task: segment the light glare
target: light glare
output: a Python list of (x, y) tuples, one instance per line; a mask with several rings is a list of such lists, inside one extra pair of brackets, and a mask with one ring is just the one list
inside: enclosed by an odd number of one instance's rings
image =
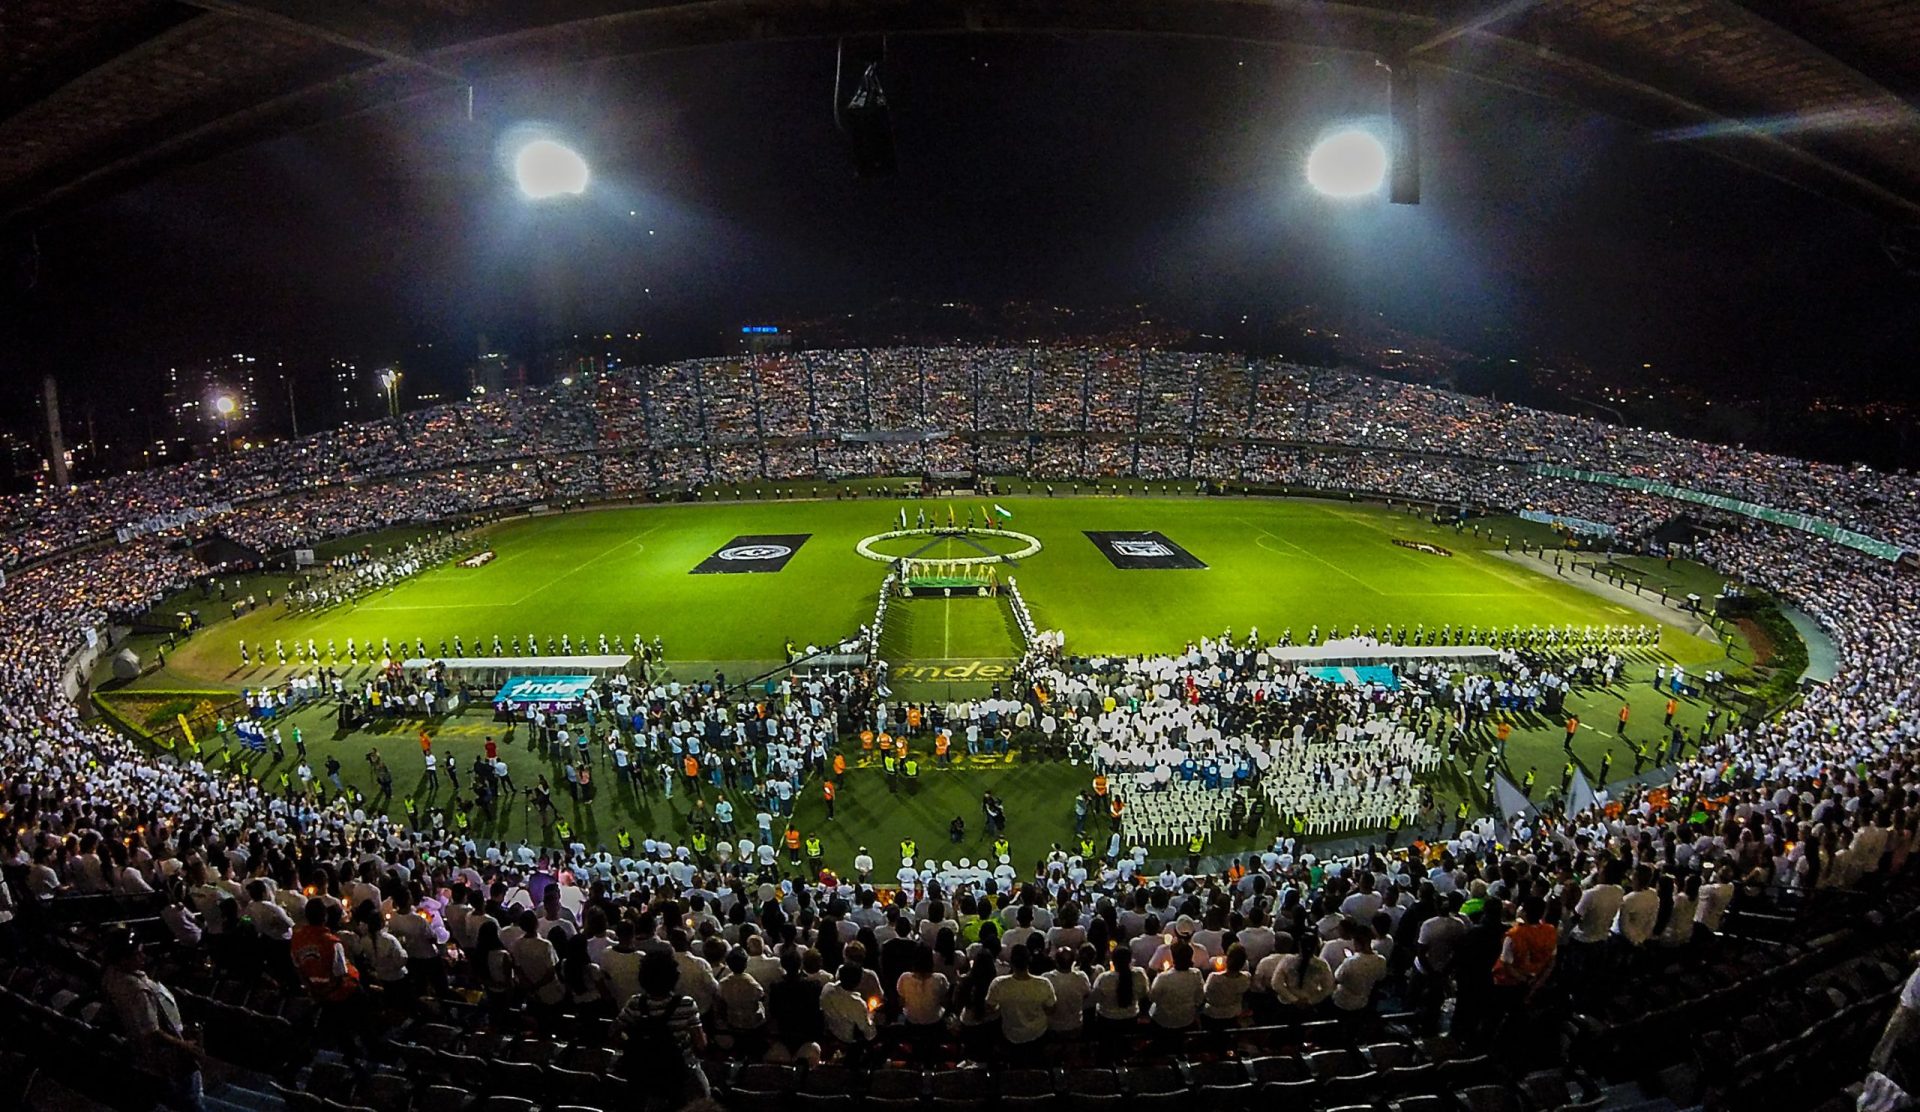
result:
[(1384, 180), (1387, 163), (1386, 152), (1379, 140), (1364, 130), (1355, 129), (1338, 132), (1325, 138), (1314, 147), (1307, 162), (1306, 179), (1319, 193), (1336, 198), (1355, 198), (1378, 192)]
[(589, 178), (588, 165), (577, 152), (555, 141), (542, 139), (531, 142), (520, 148), (514, 163), (516, 180), (524, 196), (538, 200), (563, 195), (577, 195), (583, 193)]

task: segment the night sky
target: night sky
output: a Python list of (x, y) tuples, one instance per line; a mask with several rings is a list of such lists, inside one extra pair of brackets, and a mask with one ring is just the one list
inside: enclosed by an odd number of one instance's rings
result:
[[(1301, 171), (1311, 141), (1332, 124), (1382, 117), (1386, 75), (1363, 61), (1203, 43), (1121, 39), (955, 37), (893, 40), (887, 69), (901, 171), (888, 180), (857, 180), (830, 114), (833, 44), (754, 45), (610, 62), (481, 87), (472, 123), (458, 94), (425, 99), (250, 148), (136, 188), (41, 232), (43, 324), (70, 390), (141, 389), (169, 362), (266, 347), (375, 361), (434, 343), (465, 358), (478, 332), (515, 345), (571, 330), (644, 329), (687, 354), (705, 353), (721, 329), (743, 321), (862, 309), (890, 296), (927, 301), (1032, 299), (1084, 307), (1140, 302), (1199, 330), (1308, 303), (1361, 313), (1479, 352), (1547, 351), (1623, 368), (1646, 362), (1706, 384), (1782, 382), (1818, 375), (1866, 394), (1911, 394), (1905, 367), (1920, 332), (1920, 287), (1883, 258), (1878, 224), (1843, 207), (1593, 114), (1458, 78), (1425, 77), (1424, 204), (1331, 202), (1306, 188)], [(580, 147), (595, 171), (587, 197), (537, 209), (518, 198), (498, 156), (510, 127), (538, 120)]]

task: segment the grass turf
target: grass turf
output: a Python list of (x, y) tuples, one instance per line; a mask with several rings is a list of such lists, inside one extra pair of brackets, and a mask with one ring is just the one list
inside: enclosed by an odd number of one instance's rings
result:
[[(676, 674), (695, 677), (722, 666), (735, 679), (773, 661), (783, 640), (830, 642), (870, 619), (883, 567), (854, 553), (856, 540), (895, 525), (901, 500), (865, 498), (617, 508), (516, 520), (488, 527), (498, 559), (480, 569), (438, 568), (353, 606), (304, 616), (270, 606), (197, 635), (133, 688), (239, 687), (276, 681), (279, 668), (239, 665), (237, 642), (395, 638), (490, 640), (492, 635), (661, 636)], [(1642, 615), (1563, 580), (1528, 570), (1493, 555), (1502, 523), (1480, 539), (1397, 510), (1337, 501), (1164, 497), (1000, 497), (1016, 529), (1038, 536), (1047, 548), (1013, 570), (1040, 626), (1065, 629), (1070, 653), (1173, 652), (1197, 636), (1258, 624), (1264, 635), (1375, 626), (1639, 623)], [(821, 832), (837, 867), (864, 841), (883, 859), (903, 834), (944, 857), (948, 820), (962, 814), (977, 842), (980, 792), (991, 790), (1007, 799), (1016, 858), (1030, 860), (1054, 842), (1072, 845), (1071, 802), (1085, 769), (1017, 758), (926, 772), (912, 795), (889, 793), (878, 774), (856, 771), (842, 792), (837, 822), (825, 822), (816, 785), (802, 793), (801, 827)], [(922, 697), (977, 696), (1020, 650), (1007, 605), (994, 598), (896, 600), (884, 645), (902, 693)], [(1663, 701), (1646, 681), (1656, 660), (1681, 660), (1697, 668), (1722, 657), (1720, 647), (1669, 625), (1657, 650), (1636, 655), (1628, 684), (1614, 692), (1582, 692), (1572, 701), (1585, 723), (1575, 753), (1592, 771), (1613, 748), (1616, 779), (1631, 769), (1631, 752), (1611, 740), (1620, 701), (1631, 702), (1636, 733), (1659, 721)], [(412, 723), (381, 733), (337, 734), (326, 711), (299, 713), (317, 772), (334, 754), (349, 784), (373, 794), (364, 752), (377, 745), (393, 767), (400, 797), (419, 792), (422, 772)], [(617, 785), (603, 768), (598, 798), (571, 818), (588, 840), (610, 843), (618, 828), (644, 834), (685, 830), (685, 793), (671, 800)], [(1193, 570), (1122, 570), (1082, 535), (1089, 530), (1159, 530), (1209, 566)], [(689, 571), (738, 535), (811, 533), (782, 571), (773, 574), (693, 575)], [(1561, 725), (1520, 722), (1508, 758), (1515, 779), (1537, 765), (1542, 790), (1559, 783)], [(467, 762), (494, 724), (470, 714), (429, 725), (444, 753)], [(492, 837), (527, 838), (531, 819), (521, 807), (477, 824)], [(1480, 782), (1476, 771), (1444, 771), (1433, 781), (1445, 808)], [(552, 767), (517, 745), (506, 752), (519, 784)], [(240, 593), (285, 590), (285, 577), (241, 580)], [(272, 784), (285, 766), (270, 756), (253, 760), (253, 771)], [(1690, 590), (1712, 585), (1711, 572), (1675, 565)], [(1453, 555), (1437, 556), (1394, 545), (1395, 538), (1443, 546)], [(1706, 704), (1689, 701), (1680, 720), (1697, 729)], [(960, 542), (948, 541), (927, 555), (961, 554)], [(453, 792), (444, 784), (431, 805), (446, 806)]]
[[(884, 567), (853, 552), (856, 540), (890, 527), (902, 502), (876, 500), (618, 508), (514, 520), (488, 529), (497, 558), (481, 568), (441, 567), (349, 606), (308, 615), (267, 607), (198, 636), (168, 659), (177, 674), (239, 685), (266, 676), (266, 668), (241, 669), (237, 645), (339, 639), (440, 642), (532, 635), (597, 640), (598, 634), (660, 636), (674, 662), (773, 662), (785, 638), (827, 644), (870, 620)], [(1264, 634), (1386, 626), (1638, 623), (1640, 615), (1564, 582), (1530, 573), (1482, 550), (1495, 545), (1401, 512), (1342, 502), (1173, 498), (1000, 498), (1014, 512), (1013, 527), (1040, 537), (1046, 549), (1005, 573), (1018, 581), (1040, 627), (1066, 630), (1069, 653), (1173, 652), (1197, 636), (1258, 626)], [(1087, 530), (1159, 530), (1209, 565), (1198, 570), (1122, 570), (1081, 534)], [(737, 535), (811, 534), (780, 573), (689, 575), (689, 571)], [(967, 626), (960, 649), (1002, 648), (991, 624), (955, 601), (953, 610)], [(1698, 661), (1718, 655), (1714, 646), (1668, 627), (1661, 647), (1677, 660)], [(1395, 538), (1433, 543), (1454, 553), (1442, 558), (1395, 545)], [(962, 656), (943, 635), (941, 656)], [(915, 628), (915, 652), (930, 646)]]

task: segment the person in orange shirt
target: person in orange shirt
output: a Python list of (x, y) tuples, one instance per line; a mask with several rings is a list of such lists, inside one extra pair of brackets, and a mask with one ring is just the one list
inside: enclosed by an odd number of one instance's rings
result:
[(826, 817), (830, 820), (834, 819), (834, 810), (837, 791), (835, 780), (826, 780), (823, 784), (823, 795)]
[(1125, 808), (1124, 802), (1119, 796), (1115, 795), (1112, 799), (1110, 805), (1110, 817), (1116, 825), (1120, 820)]
[(1677, 700), (1671, 697), (1667, 701), (1665, 707), (1665, 716), (1663, 726), (1671, 728), (1675, 715), (1677, 711)]
[(688, 753), (683, 759), (683, 773), (688, 780), (690, 789), (697, 788), (699, 781), (700, 764), (698, 758)]
[(906, 736), (901, 736), (895, 742), (896, 755), (898, 759), (904, 761), (908, 752), (908, 742)]
[(871, 752), (874, 745), (874, 733), (870, 730), (864, 730), (859, 734), (863, 751)]
[(919, 705), (909, 705), (907, 712), (908, 733), (913, 734), (918, 734), (922, 721), (922, 713)]
[(843, 778), (846, 771), (847, 763), (844, 754), (836, 752), (834, 756), (832, 765), (835, 778)]
[(418, 736), (418, 740), (422, 754), (424, 755), (431, 752), (431, 739), (427, 731), (421, 730)]
[(1094, 794), (1099, 797), (1104, 797), (1108, 791), (1108, 778), (1103, 774), (1097, 774), (1093, 779), (1092, 783)]
[(1566, 751), (1571, 752), (1574, 738), (1579, 727), (1579, 720), (1577, 715), (1570, 715), (1567, 720), (1565, 730), (1565, 739), (1563, 747)]
[(1623, 703), (1618, 712), (1618, 719), (1617, 734), (1622, 736), (1626, 733), (1630, 712), (1630, 706)]
[(1558, 930), (1543, 922), (1545, 903), (1539, 896), (1528, 896), (1521, 901), (1519, 921), (1507, 933), (1492, 972), (1495, 991), (1496, 1030), (1503, 1028), (1514, 1016), (1528, 1005), (1537, 991), (1548, 979), (1557, 957)]
[(801, 837), (797, 827), (790, 824), (785, 832), (784, 839), (788, 853), (789, 863), (796, 868), (801, 864)]
[(936, 735), (935, 745), (936, 757), (940, 764), (945, 765), (949, 763), (949, 752), (951, 741), (951, 736), (943, 730)]

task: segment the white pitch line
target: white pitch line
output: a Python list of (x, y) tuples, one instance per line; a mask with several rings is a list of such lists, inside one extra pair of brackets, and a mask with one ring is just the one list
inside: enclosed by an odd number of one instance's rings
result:
[(1384, 596), (1384, 592), (1361, 578), (1301, 546), (1289, 541), (1243, 517), (1239, 517), (1238, 520), (1259, 532), (1262, 536), (1270, 538), (1317, 562), (1354, 582), (1371, 593)]
[(521, 597), (508, 605), (518, 607), (536, 595), (622, 549), (630, 545), (638, 543), (646, 536), (663, 527), (664, 523), (660, 523), (632, 537), (614, 544), (605, 550), (583, 561), (570, 570), (552, 578), (529, 591)]

